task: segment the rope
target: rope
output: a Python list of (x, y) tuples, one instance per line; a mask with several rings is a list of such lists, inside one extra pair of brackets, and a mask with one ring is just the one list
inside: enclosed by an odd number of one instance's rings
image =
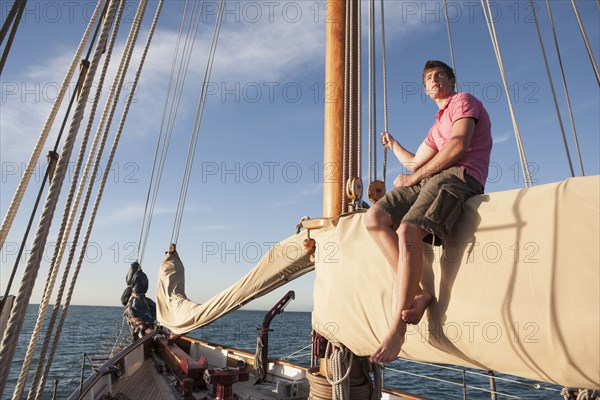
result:
[(191, 175), (196, 145), (201, 124), (204, 107), (206, 102), (207, 90), (207, 84), (209, 83), (217, 45), (224, 9), (224, 0), (220, 0), (219, 9), (216, 17), (211, 46), (209, 53), (204, 79), (196, 113), (188, 154), (184, 176), (182, 182), (182, 186), (173, 230), (171, 243), (176, 243), (181, 225), (187, 192), (189, 185), (189, 180)]
[(559, 108), (556, 94), (549, 66), (547, 57), (542, 38), (540, 30), (538, 21), (535, 10), (535, 5), (533, 4), (533, 0), (530, 0), (530, 4), (533, 18), (535, 25), (543, 57), (548, 78), (558, 120), (561, 132), (569, 167), (570, 171), (572, 177), (574, 177), (574, 171), (567, 140), (564, 128), (562, 119)]
[(260, 329), (257, 336), (257, 340), (256, 351), (254, 358), (254, 364), (255, 376), (260, 380), (264, 379), (266, 375), (265, 374), (265, 367), (263, 363), (263, 358), (264, 346), (261, 339), (261, 334)]
[(368, 49), (369, 69), (368, 75), (369, 77), (369, 98), (368, 96), (369, 107), (369, 179), (370, 183), (376, 180), (376, 154), (375, 137), (376, 125), (374, 116), (376, 107), (376, 94), (375, 87), (376, 83), (375, 68), (374, 42), (375, 38), (374, 7), (374, 0), (370, 0), (369, 5), (369, 13), (368, 17), (369, 25), (369, 45)]
[(325, 368), (325, 376), (328, 382), (332, 385), (333, 399), (340, 400), (350, 400), (350, 383), (349, 378), (354, 355), (346, 347), (338, 347), (329, 342), (328, 341), (326, 349), (325, 357), (328, 361), (329, 366), (331, 370), (331, 377), (329, 374), (329, 368)]
[[(388, 113), (387, 90), (387, 77), (386, 56), (385, 33), (384, 2), (385, 1), (381, 0), (381, 24), (382, 46), (382, 66), (383, 70), (382, 74), (383, 84), (383, 95), (384, 117), (384, 132), (388, 132)], [(384, 146), (383, 153), (382, 180), (384, 184), (386, 180), (387, 160), (387, 146)]]
[(372, 364), (373, 368), (374, 379), (373, 386), (373, 391), (372, 398), (373, 400), (378, 399), (380, 399), (382, 395), (383, 383), (383, 379), (382, 368), (377, 364)]
[(591, 47), (584, 27), (577, 7), (575, 0), (570, 0), (578, 23), (590, 60), (595, 73), (596, 78), (599, 86), (600, 86), (600, 74), (593, 52)]
[(45, 123), (25, 170), (17, 189), (8, 209), (4, 220), (0, 229), (0, 248), (2, 248), (8, 235), (17, 212), (41, 153), (66, 93), (69, 88), (69, 84), (78, 65), (86, 43), (103, 6), (105, 0), (99, 0), (95, 10), (86, 29), (61, 86), (55, 102)]
[(509, 91), (504, 67), (495, 28), (495, 23), (492, 17), (490, 2), (490, 0), (485, 0), (487, 3), (487, 9), (483, 0), (481, 0), (482, 8), (487, 24), (496, 57), (506, 93), (517, 144), (520, 161), (523, 170), (524, 180), (526, 187), (531, 187), (533, 184), (522, 141)]
[(353, 6), (347, 2), (345, 10), (344, 61), (344, 100), (343, 120), (342, 157), (341, 206), (342, 213), (346, 211), (347, 198), (346, 193), (346, 186), (348, 179), (348, 168), (349, 148), (348, 144), (349, 130), (349, 98), (350, 94), (349, 93), (350, 57), (349, 53), (351, 36), (350, 29), (351, 23), (350, 10)]
[[(61, 316), (41, 379), (37, 387), (35, 399), (39, 399), (42, 394), (49, 371), (58, 343), (67, 314), (75, 284), (81, 267), (99, 204), (110, 170), (123, 126), (137, 82), (137, 78), (127, 100), (123, 114), (104, 173), (92, 211), (81, 247), (77, 264), (73, 274), (67, 296)], [(116, 107), (128, 68), (147, 3), (147, 0), (143, 0), (139, 5), (123, 54), (115, 79), (115, 83), (111, 88), (109, 99), (103, 113), (103, 120), (106, 116), (107, 121), (93, 167), (90, 182), (95, 182), (101, 159)], [(78, 243), (82, 227), (93, 188), (91, 183), (87, 189), (74, 236), (73, 243)], [(66, 279), (74, 258), (76, 249), (74, 245), (70, 251), (59, 294), (62, 299)], [(142, 58), (141, 63), (145, 60)]]
[(445, 19), (446, 23), (448, 39), (449, 43), (449, 49), (451, 57), (452, 67), (454, 74), (456, 83), (458, 82), (457, 79), (455, 60), (453, 48), (453, 43), (451, 35), (451, 30), (448, 12), (448, 9), (447, 0), (444, 0)]
[(100, 35), (99, 44), (96, 49), (73, 117), (69, 132), (65, 140), (62, 151), (62, 156), (59, 160), (48, 194), (33, 243), (30, 255), (13, 308), (0, 349), (0, 396), (3, 392), (7, 381), (8, 373), (13, 359), (19, 332), (20, 332), (43, 255), (45, 245), (59, 197), (62, 185), (68, 168), (68, 164), (92, 85), (94, 76), (100, 59), (102, 50), (107, 39), (109, 28), (108, 22), (112, 22), (116, 5), (111, 2), (111, 6)]
[(362, 61), (362, 39), (361, 41), (362, 2), (358, 1), (358, 14), (357, 19), (359, 22), (357, 25), (357, 35), (358, 39), (357, 50), (357, 58), (359, 61), (357, 66), (358, 70), (357, 75), (357, 96), (358, 94), (357, 103), (357, 150), (357, 159), (358, 177), (362, 180)]
[(26, 0), (15, 0), (0, 29), (0, 45), (4, 40), (6, 34), (13, 23), (14, 19), (18, 12), (21, 7), (21, 3), (26, 3)]
[[(311, 343), (306, 346), (292, 353), (287, 356), (281, 357), (281, 360), (285, 360), (288, 359), (293, 358), (299, 354), (301, 352), (312, 347), (312, 343)], [(303, 354), (299, 356), (303, 356), (307, 354)], [(308, 354), (310, 354), (309, 352)]]
[(566, 99), (570, 120), (571, 126), (573, 133), (579, 162), (582, 175), (585, 176), (580, 149), (575, 124), (569, 93), (563, 66), (562, 59), (558, 43), (551, 7), (548, 0), (546, 2), (552, 31), (557, 55), (562, 78), (563, 88), (565, 92)]
[[(85, 155), (90, 132), (93, 124), (97, 106), (101, 97), (102, 89), (117, 35), (119, 24), (124, 8), (124, 1), (118, 12), (115, 22), (115, 28), (110, 39), (93, 103), (89, 113), (88, 122), (83, 137), (65, 204), (57, 239), (56, 245), (48, 273), (48, 277), (39, 308), (36, 322), (22, 366), (19, 378), (13, 394), (13, 399), (20, 399), (26, 383), (28, 373), (39, 337), (44, 323), (47, 310), (65, 250), (67, 246), (67, 242), (81, 196), (82, 189), (87, 177), (88, 164), (83, 175), (75, 201), (74, 200), (78, 180)], [(45, 353), (45, 346), (41, 351)]]
[[(192, 10), (190, 14), (190, 21), (188, 26), (178, 73), (172, 98), (173, 99), (169, 106), (172, 85), (184, 28), (186, 20), (188, 1), (186, 1), (182, 15), (171, 68), (169, 80), (166, 93), (161, 123), (154, 160), (153, 170), (148, 192), (138, 250), (138, 261), (142, 264), (158, 194), (169, 146), (173, 131), (175, 118), (177, 114), (180, 100), (187, 75), (191, 54), (202, 13), (203, 6), (201, 5), (198, 12), (197, 2), (194, 2)], [(154, 172), (156, 165), (156, 158), (160, 145), (163, 132), (165, 132), (161, 150), (155, 180), (154, 177)], [(169, 113), (167, 118), (167, 109), (169, 109)], [(165, 129), (165, 118), (167, 120)], [(153, 194), (150, 196), (151, 188)]]
[[(8, 38), (7, 43), (0, 60), (0, 75), (1, 75), (7, 58), (19, 25), (26, 5), (26, 0), (19, 1), (15, 1), (4, 24), (2, 28), (3, 32), (1, 32), (0, 43), (2, 43), (6, 32), (4, 32), (5, 25), (7, 30), (8, 28), (7, 22), (8, 24), (12, 23), (11, 31)], [(16, 11), (15, 15), (10, 16), (18, 2), (18, 8)], [(14, 18), (14, 24), (12, 22)]]

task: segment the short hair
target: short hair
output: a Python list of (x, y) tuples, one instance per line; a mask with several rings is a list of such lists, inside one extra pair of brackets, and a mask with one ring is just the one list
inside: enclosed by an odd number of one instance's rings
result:
[(434, 68), (442, 68), (450, 80), (454, 80), (455, 82), (455, 75), (453, 69), (445, 63), (441, 61), (437, 60), (428, 60), (425, 64), (422, 77), (423, 84), (425, 84), (425, 76), (428, 70), (430, 70)]

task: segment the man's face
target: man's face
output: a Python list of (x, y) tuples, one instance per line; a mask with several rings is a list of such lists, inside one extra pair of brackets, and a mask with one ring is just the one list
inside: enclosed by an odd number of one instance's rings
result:
[(424, 80), (425, 90), (428, 95), (434, 100), (439, 99), (444, 99), (453, 93), (454, 83), (454, 79), (451, 80), (443, 69), (439, 67), (435, 67), (426, 71)]

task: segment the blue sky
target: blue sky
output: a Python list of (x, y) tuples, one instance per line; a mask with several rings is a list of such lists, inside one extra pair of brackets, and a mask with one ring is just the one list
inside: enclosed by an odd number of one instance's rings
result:
[[(324, 55), (326, 11), (324, 1), (229, 1), (221, 32), (177, 249), (186, 266), (188, 296), (199, 303), (205, 300), (242, 277), (272, 245), (292, 234), (301, 216), (321, 216)], [(147, 188), (183, 1), (167, 0), (111, 174), (73, 301), (77, 304), (118, 305), (128, 265), (136, 257)], [(2, 96), (0, 104), (0, 154), (2, 169), (0, 211), (3, 219), (8, 205), (92, 10), (93, 2), (30, 1), (2, 76)], [(570, 174), (528, 1), (502, 1), (493, 4), (500, 44), (523, 143), (536, 185), (569, 178)], [(431, 125), (437, 107), (423, 94), (420, 78), (422, 66), (427, 59), (451, 60), (441, 2), (385, 1), (390, 132), (406, 147), (415, 151)], [(524, 188), (511, 120), (496, 60), (478, 1), (448, 2), (459, 85), (483, 101), (492, 119), (494, 142), (487, 192)], [(152, 295), (161, 258), (169, 243), (189, 139), (205, 67), (216, 3), (206, 2), (210, 7), (200, 28), (175, 128), (143, 265), (150, 278)], [(586, 174), (599, 173), (599, 89), (569, 1), (552, 1), (552, 7)], [(16, 251), (43, 172), (39, 167), (1, 255), (0, 288), (4, 293)], [(580, 174), (545, 2), (535, 1), (576, 173)], [(289, 289), (296, 290), (296, 298), (289, 310), (311, 310), (313, 273), (248, 306), (254, 309), (266, 309)], [(599, 8), (594, 0), (577, 1), (596, 59), (600, 53)], [(134, 1), (125, 8), (126, 25), (121, 29), (114, 60), (119, 56), (135, 10)], [(48, 248), (31, 302), (38, 302), (53, 247)], [(378, 80), (377, 130), (383, 129), (382, 85)], [(142, 45), (157, 2), (151, 0), (138, 47)], [(401, 171), (398, 161), (389, 159), (388, 182)], [(367, 176), (367, 132), (364, 126), (363, 176)], [(56, 138), (57, 122), (46, 145), (49, 150)], [(21, 262), (14, 288), (15, 293), (25, 262)], [(4, 20), (9, 5), (2, 3), (0, 14)], [(377, 52), (380, 60), (380, 32), (377, 27)], [(366, 22), (367, 3), (363, 1), (363, 18)], [(56, 222), (49, 241), (56, 238)], [(366, 35), (362, 52), (366, 60)], [(381, 65), (376, 72), (381, 80)]]

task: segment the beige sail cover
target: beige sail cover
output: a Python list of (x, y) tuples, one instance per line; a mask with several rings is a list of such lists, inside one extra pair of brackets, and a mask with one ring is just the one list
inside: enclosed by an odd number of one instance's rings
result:
[(313, 270), (314, 265), (304, 248), (303, 244), (306, 234), (300, 234), (291, 237), (275, 246), (260, 260), (256, 267), (243, 277), (235, 284), (226, 289), (203, 304), (198, 304), (188, 299), (185, 293), (185, 273), (184, 266), (177, 252), (167, 253), (164, 258), (160, 269), (156, 296), (157, 302), (157, 319), (160, 325), (164, 326), (178, 334), (185, 333), (206, 325), (226, 314), (304, 274)]
[[(439, 248), (426, 247), (424, 286), (437, 297), (419, 325), (409, 327), (400, 357), (423, 361), (453, 364), (496, 371), (572, 387), (596, 389), (600, 387), (600, 260), (599, 256), (600, 230), (600, 177), (592, 176), (537, 187), (478, 196), (469, 200), (462, 219), (441, 255)], [(395, 307), (395, 275), (363, 226), (363, 212), (340, 217), (334, 225), (319, 232), (314, 299), (313, 326), (320, 334), (345, 345), (357, 355), (369, 355), (374, 351), (389, 329)]]

